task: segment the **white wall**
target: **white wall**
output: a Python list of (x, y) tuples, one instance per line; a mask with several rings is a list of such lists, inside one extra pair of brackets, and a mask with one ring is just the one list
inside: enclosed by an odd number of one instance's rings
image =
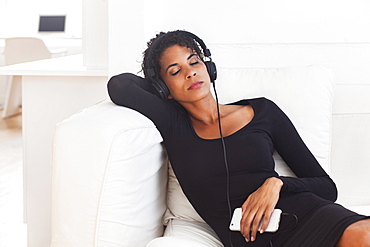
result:
[[(66, 15), (66, 36), (76, 38), (82, 38), (82, 23), (81, 18), (82, 4), (82, 0), (31, 0), (0, 0), (0, 6), (5, 8), (0, 12), (2, 14), (0, 28), (0, 38), (16, 36), (37, 36), (38, 34), (39, 15)], [(5, 16), (2, 12), (5, 11)]]
[(104, 0), (83, 0), (83, 8), (82, 12), (83, 26), (83, 47), (84, 65), (89, 69), (98, 69), (107, 70), (108, 66), (108, 1)]
[[(311, 1), (297, 0), (283, 0), (279, 1), (267, 0), (255, 1), (251, 0), (205, 1), (190, 0), (183, 4), (175, 4), (168, 0), (139, 0), (135, 2), (111, 0), (110, 4), (116, 13), (109, 12), (111, 20), (120, 20), (120, 26), (110, 26), (110, 34), (121, 41), (111, 40), (116, 44), (120, 41), (119, 46), (109, 48), (113, 53), (119, 52), (123, 57), (126, 52), (140, 54), (145, 46), (145, 42), (162, 30), (186, 29), (199, 35), (208, 45), (213, 53), (213, 57), (219, 66), (233, 66), (237, 64), (241, 66), (282, 66), (296, 64), (318, 63), (332, 67), (340, 73), (338, 78), (342, 79), (344, 72), (343, 67), (351, 66), (347, 71), (354, 69), (362, 74), (355, 76), (362, 82), (367, 79), (363, 77), (364, 71), (368, 66), (370, 58), (363, 53), (369, 52), (370, 36), (370, 18), (368, 14), (370, 10), (370, 2), (366, 0), (359, 1), (341, 0), (315, 0)], [(120, 70), (115, 67), (117, 55), (111, 57), (111, 68), (115, 72)], [(133, 54), (131, 58), (126, 56), (125, 61), (135, 61), (136, 57)], [(348, 74), (345, 82), (355, 83), (353, 79), (348, 80)]]
[(367, 97), (370, 93), (370, 0), (282, 0), (278, 1), (272, 0), (232, 0), (222, 1), (202, 0), (189, 0), (185, 3), (181, 4), (168, 0), (159, 0), (155, 1), (145, 0), (130, 1), (110, 0), (109, 21), (110, 30), (109, 51), (110, 60), (109, 65), (111, 75), (126, 71), (137, 73), (140, 69), (141, 54), (146, 46), (146, 42), (158, 32), (179, 29), (185, 29), (194, 33), (201, 37), (212, 51), (212, 56), (218, 67), (276, 67), (297, 65), (316, 64), (329, 68), (333, 71), (336, 85), (336, 92), (334, 102), (334, 114), (361, 113), (370, 113), (370, 101)]
[(108, 20), (109, 34), (108, 40), (109, 46), (108, 50), (109, 58), (109, 68), (110, 74), (116, 74), (124, 71), (137, 72), (140, 70), (141, 54), (145, 46), (146, 38), (144, 35), (144, 0), (135, 0), (135, 2), (130, 0), (109, 0)]
[(355, 104), (359, 95), (370, 94), (370, 31), (370, 1), (364, 0), (313, 0), (309, 1), (299, 0), (262, 0), (258, 1), (248, 0), (230, 0), (224, 1), (200, 0), (190, 0), (182, 4), (167, 0), (152, 1), (148, 0), (128, 1), (110, 0), (109, 20), (110, 26), (109, 36), (110, 74), (115, 74), (124, 71), (136, 72), (140, 70), (141, 54), (145, 47), (147, 41), (158, 32), (179, 29), (184, 29), (193, 32), (202, 38), (211, 50), (213, 59), (219, 67), (239, 66), (256, 67), (276, 67), (297, 65), (316, 64), (324, 66), (332, 70), (335, 78), (337, 92), (333, 110), (338, 113), (358, 111), (363, 112), (364, 108), (370, 109), (370, 100), (363, 98), (365, 105)]

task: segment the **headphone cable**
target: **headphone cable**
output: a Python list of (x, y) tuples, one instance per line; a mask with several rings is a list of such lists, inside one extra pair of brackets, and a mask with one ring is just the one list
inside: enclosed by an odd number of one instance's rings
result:
[[(218, 124), (222, 146), (223, 152), (224, 162), (226, 170), (226, 194), (228, 206), (229, 215), (229, 219), (231, 222), (232, 216), (231, 204), (230, 199), (230, 177), (228, 164), (227, 159), (226, 147), (222, 131), (221, 120), (220, 113), (219, 102), (217, 92), (215, 87), (215, 83), (213, 81), (213, 87), (215, 94), (217, 108), (218, 120)], [(232, 241), (230, 236), (231, 232), (229, 232), (229, 240), (231, 247), (233, 247)]]
[(293, 227), (290, 229), (288, 229), (281, 231), (276, 232), (271, 238), (269, 243), (270, 247), (274, 247), (273, 242), (273, 238), (277, 236), (278, 234), (286, 232), (293, 231), (297, 226), (299, 221), (297, 216), (295, 214), (287, 213), (282, 213), (281, 216), (291, 216), (295, 219), (295, 223)]
[[(215, 83), (213, 81), (213, 87), (215, 95), (217, 107), (218, 121), (218, 123), (223, 152), (224, 162), (226, 169), (226, 173), (227, 179), (226, 183), (227, 189), (226, 193), (227, 195), (227, 199), (229, 214), (229, 218), (231, 222), (232, 216), (231, 204), (230, 199), (230, 177), (228, 164), (227, 159), (226, 147), (222, 131), (219, 103), (217, 92), (215, 87)], [(270, 247), (273, 247), (273, 239), (277, 234), (294, 230), (296, 227), (298, 223), (298, 217), (294, 214), (286, 213), (282, 213), (282, 216), (290, 216), (294, 217), (295, 221), (295, 225), (290, 229), (285, 230), (277, 233), (272, 236), (269, 243)], [(230, 246), (233, 247), (231, 236), (231, 232), (229, 232), (229, 238)]]

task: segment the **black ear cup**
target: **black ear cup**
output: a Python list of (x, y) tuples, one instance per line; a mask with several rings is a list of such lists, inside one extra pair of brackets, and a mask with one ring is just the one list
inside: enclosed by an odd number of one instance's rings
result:
[(211, 61), (206, 61), (205, 64), (212, 83), (215, 83), (215, 81), (217, 78), (217, 71), (215, 63)]
[(159, 79), (154, 79), (152, 84), (155, 89), (156, 89), (157, 96), (162, 99), (167, 99), (169, 97), (170, 93), (169, 89), (163, 81)]

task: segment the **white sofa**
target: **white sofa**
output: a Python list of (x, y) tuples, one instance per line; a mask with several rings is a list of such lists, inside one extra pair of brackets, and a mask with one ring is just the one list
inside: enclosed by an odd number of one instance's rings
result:
[[(56, 128), (53, 145), (52, 174), (52, 219), (51, 226), (52, 236), (51, 247), (123, 247), (146, 246), (150, 247), (165, 246), (222, 246), (215, 234), (194, 210), (184, 196), (168, 164), (165, 151), (161, 143), (162, 139), (152, 122), (142, 115), (132, 110), (114, 105), (109, 99), (81, 111), (62, 122)], [(337, 133), (332, 131), (332, 102), (334, 86), (331, 72), (323, 68), (315, 66), (305, 66), (286, 68), (222, 68), (218, 70), (217, 88), (221, 104), (241, 99), (264, 96), (272, 100), (280, 106), (291, 119), (303, 139), (327, 172), (336, 174), (335, 180), (341, 180), (340, 202), (362, 213), (370, 214), (370, 199), (367, 190), (370, 186), (367, 176), (370, 171), (370, 166), (364, 166), (363, 162), (347, 164), (348, 158), (342, 162), (332, 155), (351, 157), (358, 154), (352, 150), (341, 150), (341, 141), (347, 136), (342, 130), (349, 126), (339, 124)], [(281, 159), (275, 154), (278, 172), (285, 175), (292, 174)], [(345, 184), (349, 170), (363, 184)], [(356, 192), (350, 191), (353, 187), (357, 188)], [(332, 143), (334, 139), (339, 143)]]

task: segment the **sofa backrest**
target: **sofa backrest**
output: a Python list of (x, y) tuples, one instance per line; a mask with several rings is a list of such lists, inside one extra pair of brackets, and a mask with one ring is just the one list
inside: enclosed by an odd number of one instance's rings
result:
[[(331, 131), (333, 87), (333, 79), (332, 72), (324, 68), (317, 66), (296, 66), (298, 67), (276, 68), (222, 68), (218, 69), (218, 78), (216, 82), (216, 87), (220, 103), (228, 103), (246, 98), (265, 97), (275, 102), (288, 116), (295, 126), (305, 143), (325, 170), (329, 173), (330, 161)], [(282, 161), (279, 155), (275, 154), (275, 160), (277, 163), (277, 170), (281, 175), (292, 174)]]

